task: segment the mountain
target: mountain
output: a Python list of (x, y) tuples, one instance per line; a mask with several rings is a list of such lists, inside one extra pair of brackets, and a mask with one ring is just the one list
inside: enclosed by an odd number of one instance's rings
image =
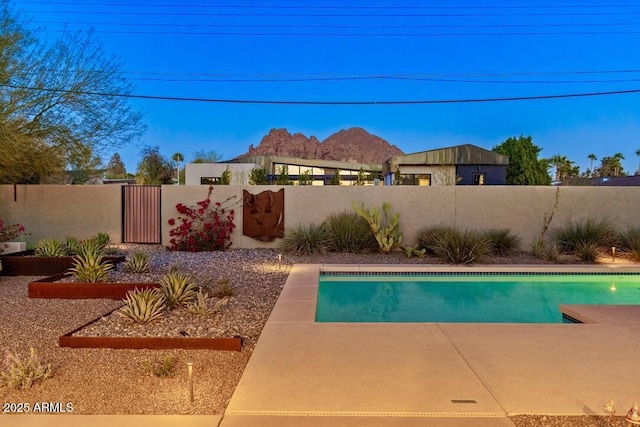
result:
[(247, 153), (240, 156), (242, 157), (268, 155), (294, 157), (308, 159), (332, 160), (370, 164), (378, 164), (382, 163), (392, 156), (404, 154), (401, 150), (380, 137), (371, 134), (362, 128), (356, 127), (334, 133), (321, 143), (314, 135), (308, 138), (300, 133), (291, 134), (285, 129), (271, 129), (269, 134), (265, 135), (257, 147), (251, 145)]

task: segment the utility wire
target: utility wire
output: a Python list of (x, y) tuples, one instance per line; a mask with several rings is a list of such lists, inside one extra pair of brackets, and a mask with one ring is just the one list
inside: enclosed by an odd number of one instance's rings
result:
[(453, 99), (435, 100), (392, 100), (370, 101), (303, 101), (281, 100), (235, 99), (226, 99), (191, 97), (179, 97), (124, 94), (84, 91), (71, 91), (59, 89), (38, 88), (16, 85), (0, 85), (0, 87), (15, 89), (41, 91), (56, 93), (70, 93), (84, 95), (151, 100), (211, 103), (240, 104), (281, 105), (309, 105), (326, 106), (331, 105), (335, 106), (382, 105), (404, 105), (437, 104), (480, 103), (536, 100), (604, 96), (640, 93), (640, 89), (635, 89), (612, 91), (580, 93), (530, 96), (486, 98)]

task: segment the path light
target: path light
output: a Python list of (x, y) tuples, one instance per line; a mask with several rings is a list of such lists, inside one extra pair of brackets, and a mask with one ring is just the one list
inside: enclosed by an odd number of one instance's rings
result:
[(605, 412), (609, 414), (611, 417), (612, 419), (615, 415), (615, 404), (614, 399), (610, 399), (604, 406)]
[(278, 255), (278, 263), (279, 267), (281, 267), (282, 259), (282, 255), (280, 252)]
[(192, 402), (194, 401), (193, 379), (193, 365), (192, 361), (187, 363), (188, 369), (188, 373), (189, 393), (189, 401)]
[(629, 424), (640, 425), (640, 412), (639, 414), (637, 403), (634, 403), (631, 409), (630, 409), (625, 417), (625, 419)]
[(614, 246), (615, 247), (611, 247), (612, 257), (612, 261), (616, 262), (615, 261), (616, 247)]

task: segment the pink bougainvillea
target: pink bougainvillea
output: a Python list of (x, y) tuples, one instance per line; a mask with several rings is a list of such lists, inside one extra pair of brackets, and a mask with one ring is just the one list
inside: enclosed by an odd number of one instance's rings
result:
[[(231, 234), (235, 228), (234, 219), (235, 213), (231, 202), (235, 197), (229, 198), (222, 203), (216, 202), (212, 204), (209, 197), (196, 203), (196, 206), (187, 206), (181, 203), (176, 204), (176, 209), (180, 215), (178, 218), (169, 218), (168, 224), (175, 227), (169, 233), (171, 237), (169, 241), (171, 250), (192, 252), (205, 251), (226, 250), (231, 244)], [(209, 196), (213, 188), (209, 188)]]

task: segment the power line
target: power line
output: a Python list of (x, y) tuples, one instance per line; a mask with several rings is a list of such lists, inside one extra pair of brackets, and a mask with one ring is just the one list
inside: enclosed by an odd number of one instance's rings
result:
[(303, 9), (332, 10), (332, 9), (361, 10), (424, 10), (443, 9), (448, 10), (464, 9), (501, 10), (536, 9), (571, 9), (590, 8), (607, 9), (636, 7), (640, 7), (640, 4), (626, 4), (562, 5), (526, 6), (522, 5), (490, 6), (492, 5), (444, 6), (405, 6), (401, 5), (393, 6), (360, 6), (342, 5), (338, 6), (324, 5), (228, 5), (179, 4), (165, 3), (157, 3), (151, 4), (112, 2), (40, 1), (22, 1), (23, 4), (42, 5), (67, 5), (82, 6), (86, 7), (91, 6), (106, 6), (143, 7), (186, 8), (221, 9), (245, 9), (250, 10), (257, 9), (274, 10), (292, 9), (290, 10)]
[(132, 99), (189, 102), (212, 103), (239, 104), (278, 105), (305, 105), (328, 106), (353, 106), (376, 105), (416, 105), (439, 104), (480, 103), (537, 100), (605, 96), (640, 93), (640, 89), (633, 89), (612, 91), (547, 95), (508, 97), (457, 99), (433, 100), (392, 100), (370, 101), (303, 101), (281, 100), (235, 99), (225, 99), (190, 97), (177, 97), (109, 93), (85, 91), (70, 91), (59, 89), (38, 88), (16, 85), (0, 85), (0, 87), (25, 90), (43, 91), (54, 93), (71, 93), (83, 95), (126, 98)]

